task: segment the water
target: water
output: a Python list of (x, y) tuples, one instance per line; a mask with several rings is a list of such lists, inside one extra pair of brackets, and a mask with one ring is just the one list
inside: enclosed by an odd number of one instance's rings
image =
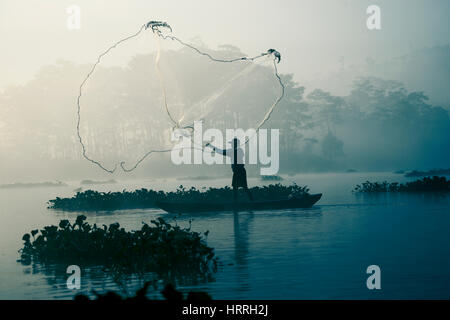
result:
[[(308, 185), (313, 193), (324, 193), (323, 198), (311, 209), (276, 211), (187, 215), (177, 218), (178, 225), (187, 225), (191, 219), (194, 231), (210, 231), (207, 243), (215, 249), (221, 263), (213, 282), (179, 286), (181, 290), (205, 290), (216, 299), (380, 299), (403, 298), (407, 299), (450, 298), (450, 236), (450, 204), (449, 197), (415, 195), (357, 196), (351, 193), (352, 187), (364, 181), (407, 181), (402, 176), (388, 173), (347, 173), (343, 174), (310, 174), (287, 177), (283, 183), (294, 181), (301, 185)], [(82, 270), (81, 290), (69, 290), (66, 286), (67, 275), (59, 271), (37, 266), (24, 266), (17, 262), (22, 235), (30, 230), (57, 223), (62, 219), (74, 220), (77, 213), (56, 212), (46, 209), (46, 201), (57, 196), (71, 196), (80, 183), (73, 181), (66, 187), (18, 189), (0, 189), (0, 299), (71, 299), (75, 293), (87, 293), (94, 289), (101, 292), (108, 289), (119, 290), (117, 284), (98, 268)], [(86, 214), (88, 222), (107, 225), (117, 221), (128, 230), (140, 228), (142, 224), (162, 215), (171, 223), (174, 216), (152, 208), (152, 210), (132, 210)], [(180, 184), (200, 186), (225, 186), (230, 180), (187, 181), (159, 180), (120, 182), (116, 184), (91, 186), (97, 190), (131, 190), (142, 187), (170, 190)], [(366, 270), (369, 265), (378, 265), (381, 269), (381, 290), (368, 290), (366, 286), (367, 275)], [(126, 286), (130, 293), (140, 285), (139, 279), (132, 279)], [(262, 184), (258, 180), (248, 179), (250, 185)], [(149, 295), (160, 298), (156, 290)]]

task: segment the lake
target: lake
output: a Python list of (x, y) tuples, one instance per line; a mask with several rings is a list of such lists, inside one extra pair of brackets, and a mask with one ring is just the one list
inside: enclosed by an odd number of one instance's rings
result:
[[(177, 287), (183, 291), (196, 290), (207, 291), (215, 299), (419, 299), (450, 298), (450, 196), (400, 194), (394, 195), (355, 195), (350, 192), (355, 185), (367, 181), (412, 181), (400, 175), (389, 173), (356, 173), (304, 174), (284, 178), (283, 184), (295, 183), (309, 186), (311, 193), (323, 193), (322, 199), (310, 209), (247, 212), (174, 216), (157, 209), (91, 213), (85, 213), (88, 223), (107, 224), (118, 222), (127, 230), (140, 229), (143, 221), (147, 222), (160, 216), (172, 223), (174, 218), (179, 225), (188, 226), (191, 219), (193, 230), (203, 232), (209, 230), (208, 245), (213, 247), (221, 262), (212, 282), (183, 284)], [(55, 267), (25, 266), (17, 262), (23, 234), (50, 224), (57, 224), (62, 219), (74, 220), (78, 214), (48, 210), (46, 203), (51, 198), (72, 196), (76, 188), (80, 187), (79, 181), (68, 181), (68, 186), (60, 187), (0, 189), (0, 299), (71, 299), (76, 293), (89, 293), (94, 289), (98, 291), (122, 289), (98, 267), (81, 271), (81, 290), (68, 290), (66, 284), (67, 276)], [(231, 183), (230, 179), (181, 181), (166, 179), (123, 181), (108, 185), (94, 185), (89, 188), (100, 191), (145, 188), (172, 190), (181, 184), (188, 186), (224, 186)], [(369, 265), (378, 265), (381, 270), (381, 290), (368, 290), (366, 284), (369, 275), (366, 271)], [(134, 278), (126, 283), (127, 290), (132, 293), (142, 282)], [(249, 178), (249, 186), (260, 185), (261, 181)], [(150, 291), (149, 296), (161, 298), (157, 291)]]

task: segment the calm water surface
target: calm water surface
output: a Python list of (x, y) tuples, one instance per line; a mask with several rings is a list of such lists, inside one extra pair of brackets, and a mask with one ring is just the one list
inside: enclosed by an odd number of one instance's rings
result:
[[(287, 177), (283, 183), (295, 182), (310, 187), (312, 193), (324, 193), (323, 198), (311, 209), (275, 211), (189, 215), (176, 218), (179, 225), (187, 226), (191, 220), (194, 231), (209, 231), (208, 244), (215, 248), (221, 264), (212, 282), (179, 286), (183, 290), (205, 290), (217, 299), (333, 299), (450, 298), (450, 197), (414, 195), (373, 196), (367, 197), (352, 195), (351, 190), (355, 185), (364, 181), (408, 181), (401, 176), (388, 173), (347, 173), (343, 174), (309, 174)], [(24, 266), (17, 262), (23, 234), (37, 228), (58, 223), (60, 219), (75, 219), (77, 213), (56, 212), (46, 209), (46, 201), (57, 196), (71, 196), (79, 185), (79, 181), (72, 181), (67, 187), (18, 189), (0, 189), (0, 299), (71, 299), (75, 293), (87, 293), (94, 289), (101, 292), (110, 289), (119, 290), (117, 284), (99, 269), (82, 270), (81, 289), (77, 291), (66, 289), (66, 276), (48, 268)], [(86, 214), (90, 223), (107, 224), (118, 222), (128, 230), (140, 228), (142, 224), (160, 216), (171, 222), (175, 216), (153, 209), (95, 213)], [(179, 184), (201, 186), (223, 186), (230, 183), (229, 179), (223, 180), (186, 182), (167, 179), (120, 182), (116, 184), (92, 186), (95, 190), (132, 190), (141, 187), (172, 190)], [(368, 290), (366, 286), (366, 268), (374, 264), (381, 267), (381, 290)], [(139, 285), (139, 279), (131, 279), (126, 288), (132, 293)], [(249, 185), (262, 184), (257, 180), (249, 179)], [(159, 297), (156, 290), (151, 296)]]

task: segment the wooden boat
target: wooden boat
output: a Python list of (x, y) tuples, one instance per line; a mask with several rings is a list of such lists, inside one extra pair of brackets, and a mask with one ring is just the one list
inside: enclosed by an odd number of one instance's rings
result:
[(184, 213), (207, 212), (236, 211), (247, 211), (266, 210), (283, 209), (306, 208), (312, 207), (321, 198), (322, 194), (312, 194), (294, 198), (278, 200), (271, 200), (248, 202), (240, 202), (234, 203), (233, 201), (227, 202), (205, 202), (157, 201), (156, 205), (160, 208), (170, 213)]

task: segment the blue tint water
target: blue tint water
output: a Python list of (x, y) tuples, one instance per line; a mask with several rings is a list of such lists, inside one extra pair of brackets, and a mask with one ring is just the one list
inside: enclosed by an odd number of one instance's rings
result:
[[(413, 195), (356, 196), (350, 192), (356, 184), (365, 181), (406, 181), (402, 176), (385, 173), (348, 173), (344, 174), (313, 174), (288, 177), (283, 183), (295, 182), (310, 187), (312, 193), (323, 192), (323, 198), (311, 209), (295, 210), (188, 215), (176, 218), (179, 225), (187, 226), (191, 220), (194, 231), (209, 231), (208, 244), (213, 247), (221, 262), (212, 282), (180, 286), (180, 290), (206, 290), (216, 299), (386, 299), (450, 298), (450, 202), (448, 197)], [(120, 288), (98, 268), (82, 270), (81, 290), (69, 290), (66, 286), (66, 276), (38, 266), (24, 266), (17, 262), (22, 235), (32, 229), (58, 223), (60, 219), (75, 219), (77, 213), (56, 212), (46, 209), (46, 201), (57, 196), (70, 196), (79, 183), (73, 181), (69, 187), (33, 189), (0, 190), (0, 299), (70, 299), (76, 294)], [(142, 221), (148, 222), (158, 216), (166, 217), (169, 222), (175, 217), (154, 209), (95, 213), (86, 214), (90, 223), (109, 224), (117, 221), (128, 230), (140, 228)], [(181, 182), (173, 180), (123, 182), (113, 185), (93, 186), (99, 190), (130, 190), (142, 187), (171, 190)], [(368, 276), (366, 270), (369, 265), (378, 265), (381, 269), (381, 290), (368, 290), (366, 284)], [(225, 186), (229, 180), (193, 181), (196, 186)], [(133, 292), (141, 282), (132, 278), (127, 285), (128, 292)], [(261, 184), (257, 180), (249, 179), (249, 185)], [(149, 296), (160, 297), (155, 290)]]

